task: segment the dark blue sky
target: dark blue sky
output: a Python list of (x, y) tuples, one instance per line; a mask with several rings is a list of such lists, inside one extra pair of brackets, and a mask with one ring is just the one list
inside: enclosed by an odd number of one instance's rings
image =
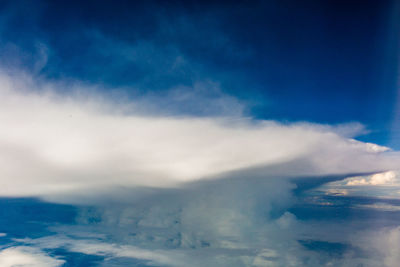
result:
[(257, 118), (293, 121), (308, 121), (331, 124), (358, 121), (366, 125), (373, 132), (361, 139), (400, 148), (394, 123), (397, 94), (398, 36), (399, 9), (397, 1), (285, 1), (275, 1), (143, 1), (83, 1), (3, 1), (0, 5), (0, 57), (2, 64), (11, 67), (24, 68), (48, 79), (75, 79), (109, 88), (119, 88), (131, 95), (168, 90), (177, 86), (187, 86), (188, 91), (195, 82), (208, 81), (218, 83), (224, 93), (234, 96), (246, 103), (248, 114)]

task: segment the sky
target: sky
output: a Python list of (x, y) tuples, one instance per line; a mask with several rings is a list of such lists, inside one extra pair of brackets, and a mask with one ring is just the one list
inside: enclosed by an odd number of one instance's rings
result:
[(319, 1), (315, 0), (225, 1), (6, 1), (0, 3), (0, 266), (56, 267), (61, 266), (398, 266), (400, 243), (400, 147), (399, 42), (400, 2), (395, 0), (372, 1)]

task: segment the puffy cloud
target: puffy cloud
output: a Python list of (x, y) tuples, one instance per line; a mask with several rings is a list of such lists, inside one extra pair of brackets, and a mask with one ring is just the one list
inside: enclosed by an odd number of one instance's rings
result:
[(350, 186), (367, 185), (387, 185), (394, 184), (398, 181), (398, 177), (397, 172), (393, 171), (386, 171), (388, 172), (377, 173), (369, 176), (359, 177), (355, 177), (348, 179), (348, 181), (346, 185)]
[[(125, 199), (126, 203), (100, 203), (95, 207), (83, 208), (75, 226), (54, 226), (49, 231), (59, 234), (34, 239), (19, 239), (14, 241), (44, 249), (55, 249), (62, 247), (69, 251), (105, 257), (104, 267), (110, 259), (126, 258), (142, 260), (151, 266), (158, 265), (185, 266), (190, 262), (192, 266), (330, 266), (356, 266), (360, 264), (367, 266), (374, 266), (382, 259), (380, 255), (363, 256), (364, 251), (368, 251), (359, 240), (352, 242), (352, 233), (365, 229), (364, 217), (347, 221), (339, 218), (340, 222), (330, 220), (316, 221), (305, 221), (297, 218), (289, 209), (297, 200), (292, 194), (293, 185), (285, 179), (255, 179), (251, 177), (202, 181), (179, 189), (160, 189), (144, 198), (130, 202)], [(370, 209), (373, 207), (354, 205), (356, 209)], [(379, 210), (389, 210), (386, 206)]]
[(359, 175), (348, 177), (344, 179), (326, 183), (317, 189), (329, 195), (341, 195), (354, 196), (365, 197), (386, 198), (390, 198), (397, 199), (400, 197), (399, 193), (400, 187), (399, 174), (398, 170), (393, 170), (389, 171), (381, 172), (367, 175)]
[(11, 247), (4, 249), (0, 251), (0, 266), (5, 267), (13, 267), (17, 266), (24, 267), (55, 267), (62, 266), (65, 262), (64, 260), (56, 259), (51, 257), (47, 255), (39, 249), (25, 246), (19, 246), (15, 247)]
[[(291, 191), (295, 186), (285, 179), (255, 179), (246, 176), (245, 178), (220, 179), (203, 181), (178, 189), (159, 189), (143, 198), (132, 201), (125, 199), (123, 203), (107, 202), (97, 203), (96, 207), (82, 208), (74, 226), (68, 225), (51, 227), (50, 232), (59, 234), (33, 239), (14, 239), (15, 242), (47, 250), (62, 248), (74, 252), (105, 257), (105, 264), (112, 259), (125, 258), (142, 260), (151, 266), (186, 266), (190, 262), (191, 266), (253, 266), (268, 261), (287, 266), (299, 266), (305, 249), (297, 243), (297, 233), (293, 231), (298, 225), (296, 216), (286, 211), (293, 201)], [(280, 255), (271, 258), (271, 252)]]

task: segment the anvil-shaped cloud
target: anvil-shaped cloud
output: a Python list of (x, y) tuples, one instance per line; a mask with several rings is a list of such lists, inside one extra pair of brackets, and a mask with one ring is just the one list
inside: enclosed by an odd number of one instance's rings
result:
[[(350, 138), (364, 130), (359, 124), (331, 126), (303, 123), (282, 123), (271, 121), (254, 120), (241, 116), (208, 117), (147, 115), (134, 110), (143, 100), (120, 103), (95, 94), (81, 93), (94, 90), (87, 85), (70, 84), (75, 93), (68, 96), (61, 93), (66, 84), (38, 81), (26, 75), (8, 75), (4, 73), (0, 77), (0, 119), (1, 123), (0, 140), (0, 196), (44, 196), (72, 194), (90, 188), (90, 193), (113, 187), (176, 187), (188, 182), (226, 177), (235, 172), (244, 172), (258, 170), (258, 174), (266, 178), (279, 177), (315, 176), (374, 172), (395, 169), (400, 163), (399, 155), (381, 146), (357, 141)], [(151, 98), (162, 109), (163, 99)]]
[[(382, 172), (379, 177), (397, 170), (400, 165), (400, 155), (388, 148), (352, 139), (366, 130), (358, 123), (332, 126), (304, 123), (287, 123), (251, 119), (237, 113), (237, 103), (229, 98), (220, 97), (217, 104), (235, 103), (233, 115), (228, 117), (224, 106), (224, 116), (177, 116), (163, 110), (163, 103), (170, 107), (174, 101), (156, 96), (121, 101), (96, 92), (93, 86), (76, 83), (51, 82), (20, 74), (1, 73), (0, 78), (0, 196), (13, 197), (27, 196), (40, 197), (50, 201), (83, 204), (91, 203), (91, 207), (80, 206), (75, 225), (51, 229), (59, 235), (30, 239), (13, 239), (19, 246), (2, 251), (1, 260), (14, 263), (21, 259), (35, 260), (57, 266), (64, 262), (63, 258), (52, 258), (44, 252), (52, 249), (63, 248), (73, 252), (113, 259), (128, 258), (158, 265), (187, 266), (188, 261), (194, 266), (270, 266), (318, 266), (322, 262), (329, 263), (333, 259), (306, 249), (313, 246), (312, 239), (324, 240), (336, 247), (349, 242), (346, 234), (338, 240), (320, 233), (327, 233), (326, 228), (318, 230), (298, 219), (291, 209), (295, 205), (297, 193), (317, 185), (351, 176)], [(211, 98), (187, 97), (188, 101), (199, 101), (196, 106), (216, 105)], [(355, 256), (349, 259), (349, 266), (381, 259), (360, 259)], [(85, 246), (78, 246), (75, 238), (63, 237), (60, 233), (84, 238)], [(160, 107), (154, 110), (144, 112), (143, 106)], [(343, 257), (336, 259), (337, 265), (345, 266)], [(93, 231), (104, 237), (90, 239)]]

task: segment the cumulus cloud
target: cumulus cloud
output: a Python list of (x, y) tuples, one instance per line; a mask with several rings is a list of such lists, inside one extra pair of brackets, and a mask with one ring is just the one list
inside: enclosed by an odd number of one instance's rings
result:
[(390, 198), (398, 199), (400, 197), (399, 193), (400, 187), (399, 174), (398, 170), (389, 170), (391, 171), (380, 172), (372, 174), (364, 175), (358, 175), (346, 178), (340, 181), (335, 181), (327, 183), (321, 186), (319, 190), (324, 192), (329, 195), (338, 195), (361, 196), (369, 197)]
[[(193, 266), (355, 266), (362, 264), (366, 266), (375, 266), (382, 258), (380, 254), (366, 257), (363, 253), (370, 250), (358, 239), (351, 240), (356, 233), (362, 236), (361, 230), (365, 230), (364, 217), (347, 221), (338, 218), (342, 223), (329, 220), (306, 221), (299, 219), (289, 209), (297, 201), (292, 192), (294, 185), (286, 179), (251, 179), (251, 177), (243, 177), (201, 181), (179, 189), (160, 189), (143, 199), (122, 203), (98, 203), (96, 207), (82, 208), (75, 225), (53, 226), (50, 231), (57, 234), (39, 238), (13, 239), (23, 245), (35, 246), (40, 249), (52, 249), (63, 248), (69, 251), (105, 257), (104, 266), (112, 260), (116, 262), (125, 258), (142, 260), (151, 266), (185, 266), (189, 263)], [(378, 209), (367, 205), (354, 205), (355, 209)], [(381, 210), (395, 212), (395, 209), (380, 205)], [(333, 246), (333, 253), (328, 249)]]
[(348, 179), (346, 185), (351, 186), (373, 185), (391, 185), (396, 184), (397, 181), (398, 183), (398, 176), (397, 172), (393, 171), (386, 171), (388, 172), (377, 173), (372, 175), (359, 177), (355, 177)]
[(191, 248), (177, 248), (173, 249), (169, 248), (158, 249), (150, 248), (145, 249), (130, 245), (123, 245), (100, 240), (86, 239), (79, 240), (60, 235), (46, 237), (34, 239), (25, 239), (15, 240), (21, 243), (43, 249), (56, 249), (62, 247), (74, 252), (105, 257), (104, 266), (112, 259), (118, 261), (118, 258), (138, 259), (144, 261), (142, 264), (152, 266), (175, 266), (180, 267), (187, 266), (189, 262), (191, 266), (267, 266), (301, 266), (305, 257), (309, 257), (311, 254), (294, 241), (282, 248), (277, 247), (273, 248), (246, 248), (242, 247), (232, 248), (199, 248), (195, 249)]
[[(246, 105), (239, 100), (223, 93), (219, 83), (205, 78), (224, 76), (213, 73), (214, 69), (196, 63), (176, 45), (139, 39), (132, 44), (106, 36), (100, 31), (83, 29), (78, 34), (87, 44), (84, 61), (78, 56), (69, 63), (62, 59), (51, 72), (50, 56), (59, 53), (40, 41), (29, 54), (33, 63), (30, 69), (38, 75), (49, 66), (51, 75), (76, 70), (85, 78), (111, 83), (125, 79), (127, 69), (132, 69), (137, 81), (125, 83), (134, 86), (170, 90), (126, 97), (116, 90), (109, 88), (98, 93), (96, 86), (79, 82), (42, 80), (23, 73), (0, 73), (0, 197), (35, 196), (58, 202), (94, 204), (89, 207), (79, 205), (76, 225), (52, 227), (50, 236), (31, 239), (12, 239), (13, 233), (0, 233), (0, 237), (21, 244), (0, 250), (0, 266), (61, 266), (65, 259), (52, 258), (46, 252), (61, 248), (72, 252), (105, 257), (104, 266), (112, 266), (111, 262), (120, 258), (144, 260), (147, 265), (192, 266), (344, 266), (379, 266), (381, 259), (388, 267), (398, 263), (398, 231), (393, 229), (381, 233), (389, 242), (378, 238), (365, 240), (356, 235), (353, 244), (349, 237), (355, 227), (348, 224), (340, 228), (333, 223), (321, 227), (319, 222), (303, 222), (290, 210), (300, 192), (327, 182), (357, 175), (342, 182), (341, 187), (328, 188), (326, 192), (337, 197), (353, 195), (352, 186), (369, 185), (392, 186), (396, 179), (400, 156), (386, 147), (354, 140), (356, 136), (367, 132), (363, 125), (356, 123), (332, 126), (307, 123), (287, 123), (253, 119), (245, 116)], [(160, 32), (161, 40), (187, 37), (188, 30), (208, 37), (213, 32), (213, 45), (217, 52), (229, 53), (242, 60), (252, 54), (243, 47), (235, 47), (221, 30), (212, 31), (200, 20), (198, 25), (177, 16), (170, 24), (163, 20)], [(312, 251), (313, 238), (327, 246), (346, 247), (333, 256), (324, 251)], [(398, 206), (376, 203), (354, 206), (361, 209), (397, 212)], [(5, 59), (17, 57), (22, 50), (13, 45), (0, 56)], [(342, 244), (350, 244), (370, 253), (369, 260)], [(77, 30), (74, 26), (71, 36), (65, 29), (62, 40), (76, 40)], [(110, 62), (106, 72), (102, 64), (90, 64), (81, 68), (82, 62)], [(29, 64), (16, 62), (16, 68)], [(215, 62), (215, 55), (208, 59)]]

